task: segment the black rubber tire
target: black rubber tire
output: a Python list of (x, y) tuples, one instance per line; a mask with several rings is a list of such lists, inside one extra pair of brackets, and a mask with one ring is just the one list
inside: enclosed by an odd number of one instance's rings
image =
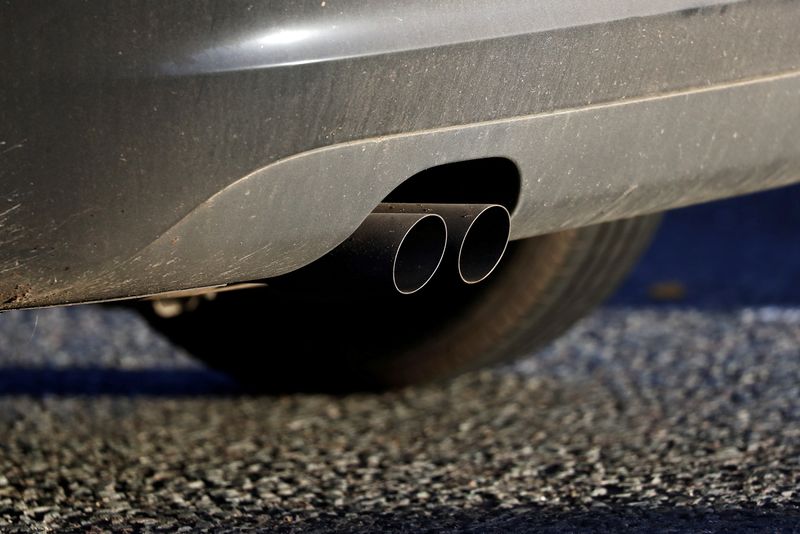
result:
[(256, 388), (277, 391), (346, 391), (394, 387), (443, 378), (529, 353), (555, 338), (609, 295), (630, 270), (651, 238), (660, 218), (656, 215), (611, 222), (511, 243), (502, 264), (489, 280), (476, 286), (441, 283), (410, 296), (327, 298), (291, 295), (270, 288), (223, 293), (194, 310), (166, 320), (154, 314), (151, 306), (141, 308), (152, 325), (202, 360)]

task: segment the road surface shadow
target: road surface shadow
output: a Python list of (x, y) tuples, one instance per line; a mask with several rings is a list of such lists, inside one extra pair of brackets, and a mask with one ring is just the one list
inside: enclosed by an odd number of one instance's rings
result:
[(247, 392), (232, 379), (223, 375), (204, 369), (144, 369), (130, 370), (96, 367), (74, 368), (50, 368), (0, 367), (0, 396), (14, 396), (18, 395), (37, 396), (51, 395), (72, 396), (97, 396), (101, 395), (174, 397), (187, 396), (221, 396), (240, 395)]
[(800, 511), (793, 509), (730, 509), (714, 510), (707, 508), (651, 508), (633, 503), (629, 506), (612, 506), (578, 511), (580, 504), (571, 509), (542, 506), (505, 509), (494, 507), (479, 507), (468, 510), (433, 508), (428, 514), (400, 512), (357, 514), (345, 518), (332, 515), (281, 526), (270, 526), (270, 530), (276, 532), (347, 532), (351, 533), (394, 532), (467, 532), (497, 533), (534, 532), (644, 532), (701, 532), (705, 533), (752, 532), (800, 532)]
[(735, 307), (770, 306), (800, 306), (800, 185), (784, 188), (668, 212), (651, 246), (629, 278), (610, 301), (612, 305), (637, 306), (661, 305), (723, 310)]

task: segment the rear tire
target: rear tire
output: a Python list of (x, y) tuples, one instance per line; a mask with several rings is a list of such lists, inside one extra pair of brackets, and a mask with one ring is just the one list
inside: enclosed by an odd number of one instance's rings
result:
[(490, 279), (477, 286), (457, 285), (440, 281), (415, 295), (386, 297), (317, 298), (287, 294), (273, 288), (223, 293), (193, 310), (168, 319), (157, 316), (150, 305), (142, 309), (146, 317), (159, 330), (213, 367), (229, 373), (249, 385), (273, 391), (319, 390), (338, 391), (395, 387), (437, 379), (528, 354), (555, 338), (609, 295), (633, 266), (657, 227), (660, 216), (644, 216), (512, 242), (505, 258)]

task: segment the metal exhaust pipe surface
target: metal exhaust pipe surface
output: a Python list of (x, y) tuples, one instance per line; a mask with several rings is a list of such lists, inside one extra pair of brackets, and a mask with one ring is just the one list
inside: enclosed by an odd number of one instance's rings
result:
[(412, 294), (423, 288), (433, 277), (440, 265), (445, 253), (448, 231), (445, 222), (441, 216), (434, 214), (402, 214), (372, 213), (345, 246), (353, 256), (353, 261), (368, 263), (364, 267), (365, 272), (371, 270), (375, 280), (383, 279), (387, 273), (391, 273), (391, 282), (395, 290), (402, 294)]
[(392, 213), (399, 214), (416, 213), (435, 214), (441, 216), (447, 224), (448, 240), (445, 263), (454, 265), (461, 280), (468, 284), (475, 284), (484, 280), (493, 272), (500, 262), (506, 250), (510, 234), (510, 215), (505, 207), (495, 204), (433, 204), (388, 203), (379, 205), (375, 213)]
[(396, 292), (406, 295), (419, 291), (432, 279), (443, 259), (447, 244), (447, 227), (442, 217), (431, 213), (374, 213), (369, 215), (359, 228), (345, 241), (327, 255), (303, 269), (289, 274), (273, 282), (322, 292), (339, 293), (362, 290)]

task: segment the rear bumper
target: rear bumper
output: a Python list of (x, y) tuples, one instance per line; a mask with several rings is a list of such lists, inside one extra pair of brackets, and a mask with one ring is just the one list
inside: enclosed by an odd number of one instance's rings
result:
[[(182, 8), (82, 5), (83, 14), (70, 5), (26, 3), (0, 20), (6, 77), (0, 99), (0, 166), (0, 309), (133, 296), (277, 276), (316, 260), (348, 236), (384, 196), (406, 178), (433, 165), (482, 157), (505, 157), (515, 162), (521, 174), (520, 198), (513, 216), (513, 237), (522, 238), (800, 181), (800, 5), (783, 1), (710, 2), (696, 10), (697, 1), (611, 2), (600, 11), (580, 10), (566, 2), (507, 2), (498, 14), (495, 2), (405, 3), (401, 12), (363, 9), (356, 0), (338, 2), (335, 13), (320, 13), (319, 3), (247, 9), (178, 3)], [(399, 19), (412, 31), (399, 31), (388, 21)]]

